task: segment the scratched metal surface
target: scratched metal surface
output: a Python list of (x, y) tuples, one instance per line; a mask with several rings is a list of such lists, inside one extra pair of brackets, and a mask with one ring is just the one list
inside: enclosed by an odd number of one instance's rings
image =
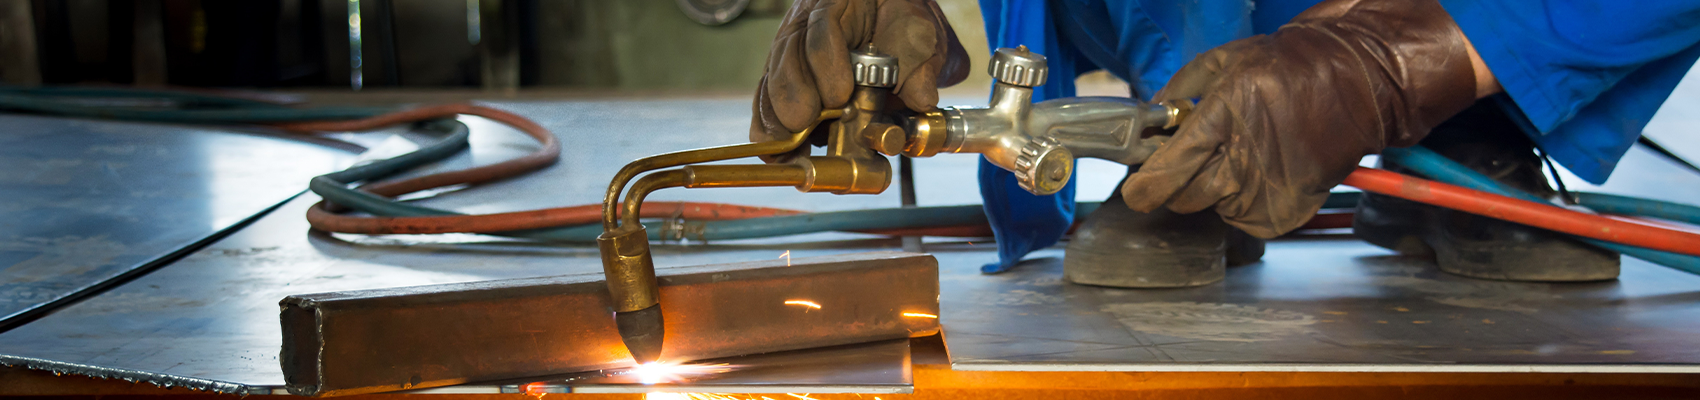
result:
[[(263, 394), (284, 385), (276, 355), (281, 345), (277, 301), (291, 294), (595, 272), (600, 270), (596, 247), (529, 243), (476, 235), (366, 237), (310, 233), (303, 214), (318, 197), (308, 194), (291, 201), (251, 225), (164, 268), (0, 336), (0, 363), (97, 376), (138, 379), (156, 383), (236, 393)], [(639, 102), (577, 102), (504, 105), (541, 121), (568, 142), (560, 164), (538, 174), (467, 190), (443, 192), (419, 202), (466, 212), (488, 212), (598, 202), (607, 179), (623, 162), (663, 150), (731, 143), (738, 134), (727, 134), (734, 111), (748, 108), (740, 100), (713, 99)], [(785, 251), (801, 256), (899, 248), (897, 240), (869, 235), (823, 234), (773, 241), (746, 241), (713, 246), (656, 245), (657, 265), (662, 268), (724, 262), (773, 259)], [(830, 195), (802, 195), (789, 188), (703, 192), (718, 201), (791, 206), (806, 209), (838, 209), (898, 204), (895, 194), (836, 198)], [(468, 120), (474, 131), (472, 151), (424, 168), (421, 172), (496, 162), (535, 149), (535, 144), (519, 133), (478, 120)], [(411, 141), (396, 139), (376, 144), (373, 152), (394, 153), (414, 146)], [(685, 135), (677, 132), (706, 124), (714, 135)], [(627, 117), (651, 116), (653, 124), (637, 127)], [(658, 194), (655, 199), (685, 199), (680, 190)], [(607, 140), (613, 144), (596, 146), (574, 145), (589, 140)], [(889, 385), (908, 386), (908, 381), (888, 380)]]
[(133, 124), (0, 114), (0, 220), (0, 331), (95, 290), (106, 282), (156, 265), (158, 260), (196, 244), (278, 204), (305, 189), (308, 178), (331, 170), (350, 157), (347, 152), (313, 144), (256, 135), (156, 124)]
[[(1263, 264), (1232, 270), (1229, 282), (1188, 290), (1130, 291), (1080, 287), (1059, 282), (1060, 249), (1048, 249), (1011, 274), (982, 277), (974, 268), (997, 257), (988, 241), (932, 242), (928, 248), (941, 260), (943, 318), (952, 359), (958, 368), (1056, 369), (1168, 368), (1203, 365), (1235, 370), (1316, 363), (1374, 366), (1511, 364), (1578, 367), (1700, 363), (1694, 336), (1698, 278), (1633, 261), (1626, 261), (1624, 279), (1614, 283), (1571, 285), (1515, 284), (1469, 280), (1440, 274), (1431, 266), (1347, 239), (1306, 239), (1277, 241)], [(0, 359), (87, 372), (97, 365), (118, 375), (233, 392), (264, 393), (283, 384), (276, 357), (279, 345), (276, 302), (288, 294), (592, 272), (599, 270), (595, 247), (528, 243), (474, 235), (368, 237), (309, 233), (301, 213), (316, 198), (308, 194), (246, 228), (166, 268), (0, 336)], [(419, 203), (481, 213), (598, 202), (607, 179), (623, 162), (657, 152), (743, 141), (747, 122), (747, 99), (698, 99), (529, 102), (496, 104), (538, 120), (566, 142), (561, 164), (537, 174), (466, 190), (439, 192)], [(800, 256), (900, 248), (898, 239), (832, 233), (719, 243), (656, 245), (660, 268), (774, 258), (784, 252)], [(896, 205), (896, 192), (875, 196), (801, 194), (789, 189), (673, 190), (659, 191), (652, 199), (732, 202), (820, 211)], [(1607, 190), (1680, 200), (1699, 198), (1700, 183), (1637, 149)], [(918, 159), (918, 190), (921, 204), (962, 204), (978, 202), (973, 157)], [(473, 120), (473, 151), (432, 168), (457, 168), (494, 162), (534, 148), (523, 136)], [(1079, 177), (1084, 199), (1101, 198), (1112, 190), (1122, 168), (1085, 161)]]

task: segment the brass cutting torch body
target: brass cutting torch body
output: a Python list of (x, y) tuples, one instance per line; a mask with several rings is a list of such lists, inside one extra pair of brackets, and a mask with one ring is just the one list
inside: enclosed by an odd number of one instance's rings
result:
[[(604, 233), (597, 239), (619, 330), (634, 359), (641, 363), (655, 361), (661, 356), (664, 333), (658, 287), (647, 233), (639, 220), (643, 199), (651, 192), (664, 188), (757, 187), (792, 186), (803, 192), (826, 192), (836, 194), (879, 194), (888, 188), (894, 173), (888, 156), (926, 157), (941, 153), (975, 153), (1016, 174), (1023, 188), (1040, 195), (1054, 193), (1069, 181), (1076, 155), (1132, 164), (1141, 162), (1165, 141), (1163, 137), (1143, 134), (1147, 128), (1172, 128), (1190, 108), (1191, 102), (1148, 104), (1125, 98), (1073, 98), (1031, 103), (1032, 88), (1042, 84), (1046, 76), (1045, 57), (1020, 49), (998, 49), (989, 68), (997, 82), (991, 106), (982, 108), (952, 107), (914, 115), (893, 115), (885, 107), (898, 77), (896, 59), (869, 51), (852, 53), (856, 86), (849, 102), (841, 109), (824, 110), (811, 127), (782, 140), (691, 150), (646, 157), (626, 165), (613, 178), (604, 199), (603, 216)], [(788, 163), (748, 165), (688, 165), (707, 162), (790, 153), (815, 137), (825, 139), (825, 154), (800, 156)], [(680, 166), (639, 178), (621, 202), (620, 193), (632, 179), (645, 172)]]
[[(710, 187), (805, 186), (810, 180), (810, 175), (802, 165), (691, 165), (679, 169), (662, 171), (645, 176), (634, 183), (622, 203), (619, 194), (634, 177), (648, 171), (690, 164), (787, 153), (802, 145), (815, 129), (811, 127), (785, 140), (716, 147), (657, 155), (637, 160), (623, 167), (611, 182), (603, 204), (603, 233), (597, 240), (617, 327), (627, 348), (638, 363), (646, 363), (658, 360), (664, 347), (665, 328), (659, 301), (659, 290), (646, 230), (639, 220), (642, 203), (649, 193), (671, 187)], [(820, 122), (842, 117), (844, 110), (826, 110), (820, 114)]]

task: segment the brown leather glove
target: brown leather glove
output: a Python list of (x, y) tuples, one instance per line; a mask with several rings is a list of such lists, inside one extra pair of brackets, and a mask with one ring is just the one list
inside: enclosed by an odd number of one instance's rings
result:
[[(939, 87), (954, 85), (966, 77), (969, 64), (967, 55), (938, 5), (933, 0), (798, 0), (788, 12), (770, 51), (765, 73), (754, 100), (750, 133), (751, 142), (784, 139), (811, 126), (823, 109), (844, 107), (854, 88), (849, 54), (872, 43), (878, 52), (898, 58), (899, 76), (893, 93), (912, 111), (928, 111), (936, 108)], [(788, 156), (767, 158), (771, 161), (786, 159)]]
[(1378, 153), (1387, 146), (1410, 146), (1426, 135), (1431, 128), (1474, 103), (1475, 81), (1464, 38), (1454, 22), (1435, 0), (1330, 0), (1312, 7), (1275, 32), (1232, 42), (1203, 54), (1180, 70), (1157, 96), (1159, 100), (1200, 98), (1199, 104), (1173, 137), (1124, 183), (1120, 191), (1130, 208), (1147, 212), (1163, 205), (1176, 212), (1191, 213), (1213, 207), (1225, 221), (1255, 236), (1267, 239), (1300, 227), (1321, 207), (1330, 189), (1344, 180), (1365, 155)]

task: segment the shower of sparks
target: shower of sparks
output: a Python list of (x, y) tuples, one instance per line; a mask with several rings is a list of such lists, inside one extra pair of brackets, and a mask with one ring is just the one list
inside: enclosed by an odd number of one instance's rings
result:
[(783, 303), (789, 305), (798, 305), (807, 307), (812, 308), (818, 310), (822, 308), (821, 305), (812, 301), (804, 300), (788, 300)]
[(713, 393), (673, 393), (654, 392), (645, 394), (645, 400), (747, 400), (729, 394)]
[(801, 400), (818, 400), (808, 396), (808, 394), (803, 394), (801, 395), (793, 393), (787, 393), (787, 395), (794, 397)]
[(622, 374), (632, 374), (641, 384), (651, 384), (681, 382), (692, 376), (707, 375), (728, 372), (736, 368), (726, 363), (714, 364), (690, 365), (667, 362), (650, 362), (633, 367)]
[(786, 266), (789, 267), (791, 266), (791, 253), (788, 249), (778, 257), (775, 258), (784, 258), (786, 261)]
[(937, 319), (938, 317), (937, 315), (924, 313), (910, 312), (906, 312), (901, 314), (902, 316), (909, 317), (928, 318), (933, 319)]

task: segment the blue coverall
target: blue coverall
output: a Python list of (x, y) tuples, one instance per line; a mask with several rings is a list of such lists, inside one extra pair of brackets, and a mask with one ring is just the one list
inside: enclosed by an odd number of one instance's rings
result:
[[(1505, 90), (1497, 100), (1545, 153), (1576, 175), (1594, 184), (1603, 183), (1663, 102), (1700, 55), (1700, 1), (1666, 0), (1619, 1), (1597, 0), (1440, 0)], [(1035, 92), (1035, 101), (1075, 95), (1073, 75), (1103, 69), (1131, 83), (1133, 95), (1148, 101), (1179, 68), (1199, 54), (1224, 43), (1251, 35), (1271, 33), (1318, 0), (979, 0), (991, 48), (1024, 46), (1047, 57), (1053, 78)], [(979, 170), (981, 194), (999, 246), (1000, 262), (981, 267), (988, 274), (1010, 269), (1027, 253), (1056, 244), (1074, 220), (1074, 181), (1054, 196), (1035, 196), (1021, 189), (1012, 174), (981, 159)]]

